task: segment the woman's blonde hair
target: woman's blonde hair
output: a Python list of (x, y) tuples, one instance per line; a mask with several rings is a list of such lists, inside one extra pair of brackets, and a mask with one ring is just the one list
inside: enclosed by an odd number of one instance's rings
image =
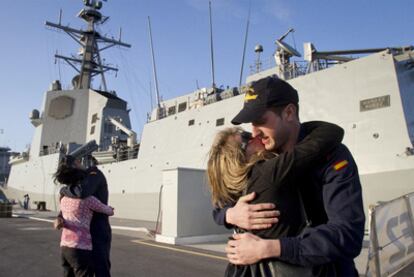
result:
[(235, 203), (247, 185), (248, 175), (253, 165), (259, 160), (264, 158), (264, 152), (256, 154), (248, 160), (247, 160), (245, 152), (241, 147), (241, 142), (234, 138), (243, 131), (238, 127), (230, 127), (222, 130), (218, 132), (209, 153), (207, 168), (207, 176), (212, 198), (213, 205), (217, 207), (222, 207), (226, 205)]

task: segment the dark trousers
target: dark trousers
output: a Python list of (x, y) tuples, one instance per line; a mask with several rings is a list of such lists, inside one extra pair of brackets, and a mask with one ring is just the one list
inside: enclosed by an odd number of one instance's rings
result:
[(93, 276), (92, 263), (92, 251), (66, 247), (61, 247), (61, 254), (62, 264), (64, 272), (64, 277), (89, 277)]
[(93, 248), (92, 253), (93, 267), (96, 277), (110, 277), (110, 270), (111, 266), (110, 259), (110, 252), (112, 236), (111, 228), (108, 220), (108, 216), (94, 212), (94, 216), (92, 220), (90, 230), (92, 238), (92, 242)]
[(104, 241), (97, 241), (99, 242), (94, 241), (93, 245), (92, 256), (93, 264), (93, 268), (96, 277), (110, 277), (110, 270), (111, 266), (110, 259), (110, 254), (111, 240), (103, 242)]

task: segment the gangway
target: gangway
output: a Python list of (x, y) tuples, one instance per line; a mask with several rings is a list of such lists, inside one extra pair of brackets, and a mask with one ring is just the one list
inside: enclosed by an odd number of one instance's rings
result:
[(413, 216), (414, 210), (414, 192), (413, 192), (386, 202), (380, 202), (369, 207), (369, 238), (368, 251), (363, 251), (357, 259), (361, 260), (366, 260), (366, 269), (362, 276), (372, 277), (395, 276), (414, 276), (414, 220)]

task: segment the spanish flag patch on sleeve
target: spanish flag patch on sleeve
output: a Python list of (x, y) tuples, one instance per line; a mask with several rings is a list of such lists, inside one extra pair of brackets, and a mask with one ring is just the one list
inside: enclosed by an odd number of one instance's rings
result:
[(338, 171), (344, 168), (348, 165), (348, 161), (347, 160), (344, 160), (340, 161), (334, 164), (333, 167), (335, 171)]

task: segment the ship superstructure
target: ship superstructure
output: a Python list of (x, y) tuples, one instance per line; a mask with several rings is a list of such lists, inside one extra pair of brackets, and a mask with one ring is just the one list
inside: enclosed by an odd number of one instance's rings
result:
[[(23, 195), (29, 193), (32, 201), (46, 201), (48, 208), (58, 210), (57, 186), (53, 183), (52, 176), (62, 155), (93, 139), (99, 144), (99, 150), (93, 154), (100, 163), (99, 167), (107, 177), (110, 194), (110, 204), (116, 208), (116, 217), (155, 221), (175, 209), (175, 213), (167, 219), (175, 228), (171, 236), (189, 236), (200, 235), (204, 232), (219, 232), (214, 227), (201, 229), (195, 222), (210, 216), (209, 196), (204, 178), (207, 155), (215, 134), (220, 129), (231, 126), (230, 121), (243, 105), (243, 88), (203, 88), (160, 103), (152, 112), (139, 139), (131, 128), (127, 104), (113, 92), (107, 91), (104, 72), (113, 68), (102, 64), (99, 52), (113, 45), (130, 46), (120, 41), (102, 37), (93, 26), (106, 20), (99, 11), (98, 1), (85, 1), (88, 5), (77, 15), (88, 23), (87, 31), (77, 30), (47, 22), (48, 26), (61, 29), (78, 41), (82, 48), (79, 58), (57, 56), (77, 68), (74, 64), (80, 64), (78, 75), (73, 79), (73, 90), (62, 90), (59, 82), (54, 82), (45, 95), (41, 112), (34, 110), (30, 118), (36, 130), (30, 151), (14, 158), (7, 187), (8, 196), (17, 200), (23, 199)], [(247, 78), (247, 82), (275, 74), (291, 83), (299, 92), (301, 121), (324, 120), (336, 123), (346, 130), (345, 143), (353, 153), (359, 167), (364, 193), (365, 205), (390, 199), (414, 190), (414, 157), (413, 153), (414, 133), (414, 58), (413, 47), (395, 47), (346, 51), (318, 52), (311, 43), (305, 44), (305, 63), (292, 61), (292, 57), (301, 55), (282, 40), (290, 31), (276, 41), (275, 64), (269, 68), (264, 68), (259, 58), (254, 68), (255, 72)], [(99, 75), (104, 86), (103, 90), (92, 89), (92, 79)], [(261, 54), (262, 47), (256, 47), (256, 53)], [(98, 48), (98, 43), (107, 43), (102, 48)], [(179, 189), (182, 184), (187, 186), (186, 190)]]

